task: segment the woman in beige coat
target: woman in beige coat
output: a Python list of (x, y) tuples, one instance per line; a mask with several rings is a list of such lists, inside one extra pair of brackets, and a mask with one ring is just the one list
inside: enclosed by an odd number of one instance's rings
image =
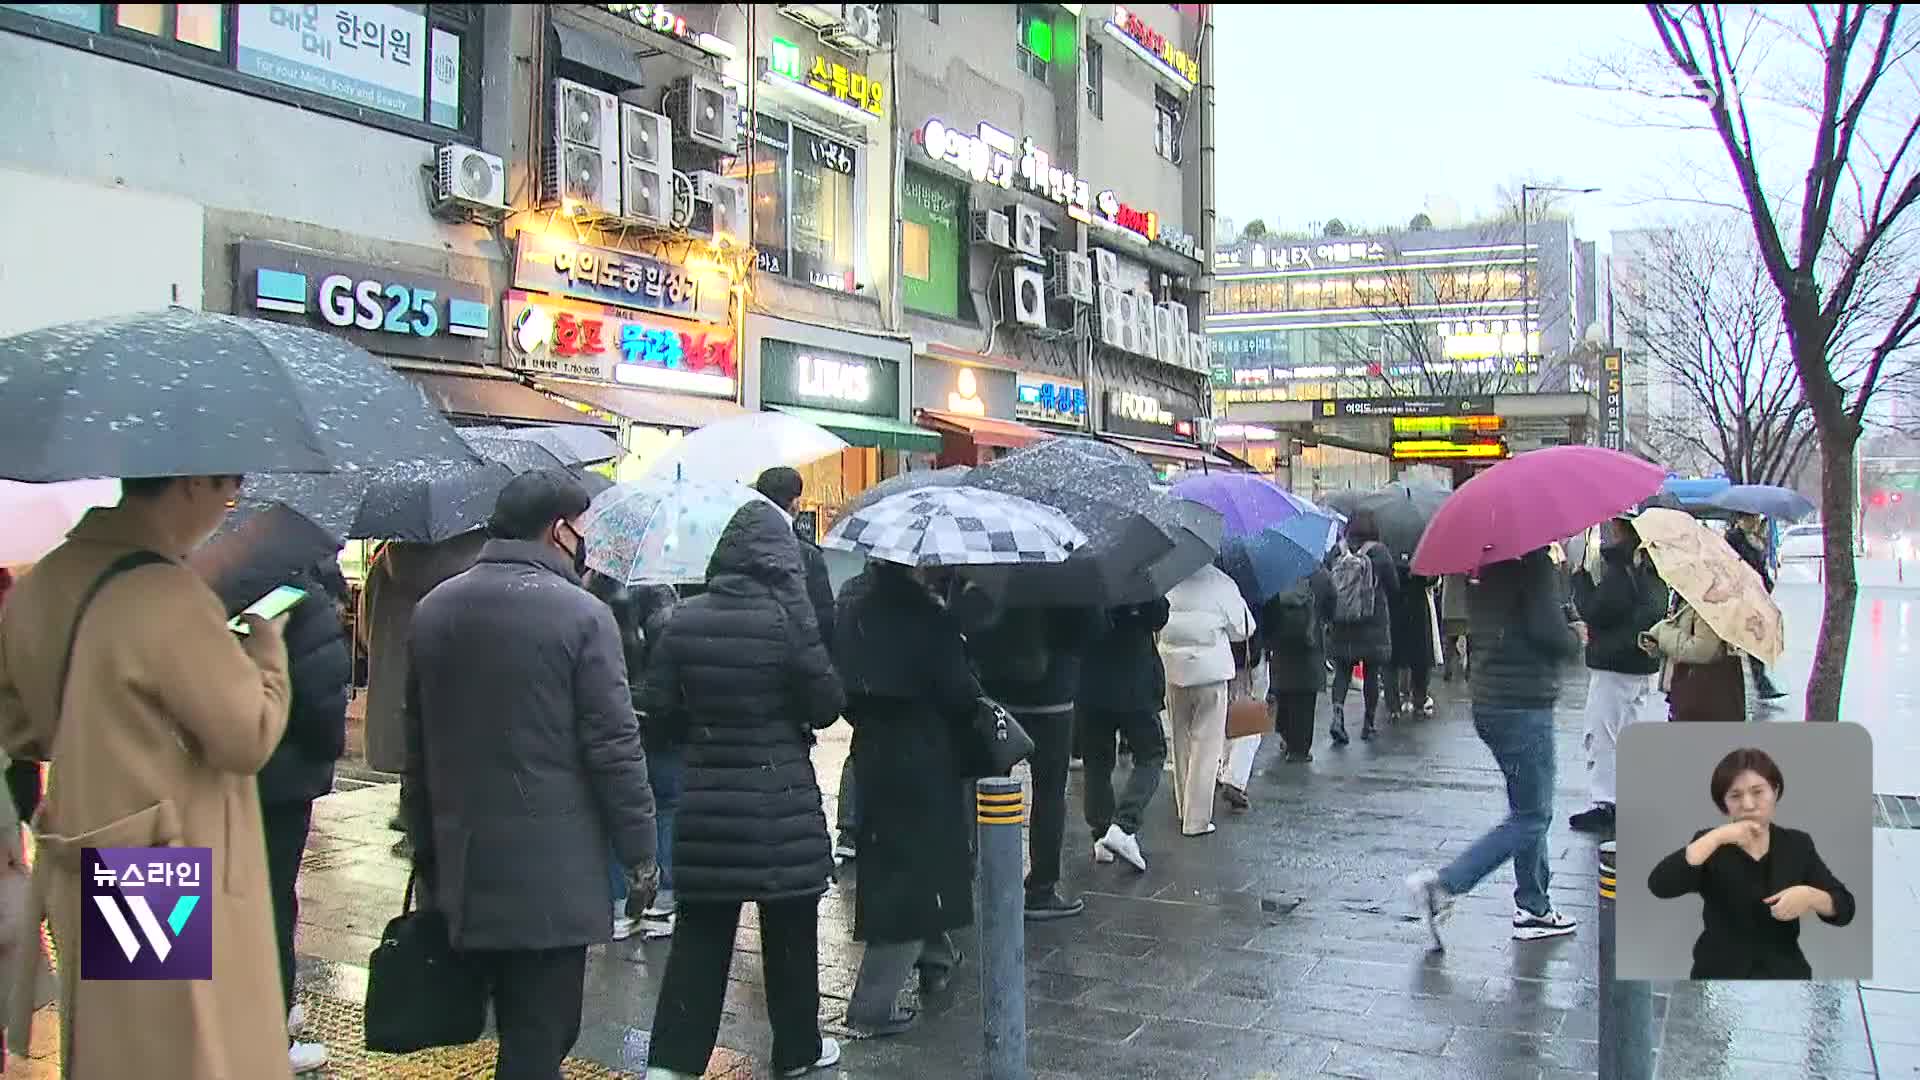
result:
[[(51, 761), (50, 783), (36, 819), (35, 910), (49, 918), (58, 955), (63, 1078), (109, 1080), (135, 1075), (156, 1080), (271, 1080), (291, 1076), (255, 775), (281, 738), (288, 712), (287, 661), (279, 624), (253, 620), (244, 642), (228, 629), (222, 604), (198, 575), (177, 561), (216, 530), (240, 486), (238, 476), (125, 481), (122, 506), (90, 511), (65, 541), (14, 588), (0, 632), (0, 741), (9, 755)], [(212, 849), (213, 978), (209, 981), (80, 981), (80, 863), (82, 847), (192, 846)], [(79, 625), (62, 707), (58, 677), (81, 598), (112, 563), (141, 550), (165, 559), (124, 571), (101, 586)], [(27, 1045), (20, 964), (12, 973), (15, 1045)]]
[(1684, 599), (1675, 614), (1652, 627), (1641, 639), (1642, 650), (1664, 660), (1660, 685), (1668, 694), (1671, 722), (1744, 722), (1747, 698), (1742, 654), (1728, 645)]

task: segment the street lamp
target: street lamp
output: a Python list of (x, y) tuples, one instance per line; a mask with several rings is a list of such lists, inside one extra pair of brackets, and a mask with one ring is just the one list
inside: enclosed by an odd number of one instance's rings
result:
[(1601, 191), (1599, 187), (1574, 188), (1550, 185), (1522, 184), (1521, 191), (1522, 256), (1523, 288), (1523, 308), (1522, 331), (1523, 355), (1530, 359), (1532, 354), (1526, 343), (1530, 342), (1531, 329), (1532, 280), (1529, 271), (1531, 262), (1528, 241), (1528, 197), (1531, 192), (1546, 192), (1576, 195), (1592, 194)]

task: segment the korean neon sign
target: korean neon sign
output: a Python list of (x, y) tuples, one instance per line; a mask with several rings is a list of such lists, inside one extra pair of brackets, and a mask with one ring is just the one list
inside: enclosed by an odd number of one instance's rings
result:
[(1176, 47), (1162, 34), (1150, 26), (1135, 13), (1121, 6), (1115, 5), (1109, 26), (1143, 48), (1149, 54), (1164, 64), (1190, 86), (1197, 83), (1199, 78), (1199, 64), (1188, 53)]
[(767, 67), (768, 73), (876, 117), (884, 115), (886, 88), (884, 83), (861, 72), (853, 71), (838, 63), (829, 64), (826, 58), (816, 54), (812, 59), (811, 67), (803, 71), (801, 48), (791, 41), (776, 37), (772, 39)]
[(653, 386), (693, 393), (732, 395), (737, 371), (733, 334), (728, 329), (664, 320), (621, 309), (533, 295), (516, 290), (508, 292), (505, 313), (510, 364), (521, 369), (579, 378)]
[(980, 183), (990, 183), (1011, 191), (1017, 176), (1025, 187), (1065, 206), (1070, 216), (1081, 221), (1090, 220), (1091, 194), (1089, 183), (1054, 164), (1049, 153), (1029, 138), (1019, 139), (982, 121), (977, 127), (977, 135), (952, 128), (937, 118), (931, 118), (921, 128), (918, 141), (928, 158), (953, 166)]

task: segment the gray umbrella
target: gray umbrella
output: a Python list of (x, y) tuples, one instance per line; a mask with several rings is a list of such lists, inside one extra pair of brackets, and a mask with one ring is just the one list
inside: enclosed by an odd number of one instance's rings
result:
[(54, 326), (0, 340), (0, 476), (42, 482), (99, 476), (132, 477), (331, 471), (385, 463), (473, 461), (473, 455), (417, 388), (365, 351), (332, 334), (257, 320), (171, 308), (164, 311)]
[(399, 465), (350, 473), (269, 475), (249, 478), (241, 500), (242, 505), (284, 503), (335, 534), (355, 538), (434, 542), (457, 536), (483, 525), (491, 515), (499, 493), (514, 474), (507, 466), (490, 460), (451, 465)]
[[(1452, 492), (1444, 489), (1395, 482), (1377, 491), (1360, 498), (1354, 504), (1355, 510), (1368, 511), (1374, 516), (1383, 543), (1396, 554), (1410, 556), (1417, 548), (1427, 525)], [(1353, 512), (1343, 510), (1350, 518)]]
[(581, 425), (558, 425), (560, 426), (511, 428), (499, 426), (469, 428), (462, 433), (527, 441), (548, 449), (564, 466), (590, 465), (611, 461), (619, 457), (622, 451), (619, 443), (603, 432)]
[(472, 429), (461, 430), (461, 437), (482, 459), (504, 465), (515, 474), (541, 469), (566, 469), (569, 465), (552, 450), (537, 442), (500, 435), (479, 434)]

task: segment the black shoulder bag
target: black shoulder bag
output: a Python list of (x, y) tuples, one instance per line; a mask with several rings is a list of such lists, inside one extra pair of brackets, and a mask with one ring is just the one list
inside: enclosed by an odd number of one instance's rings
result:
[(401, 914), (387, 924), (380, 943), (371, 954), (364, 1013), (365, 1046), (369, 1051), (402, 1054), (434, 1047), (470, 1044), (478, 1039), (484, 1029), (488, 984), (471, 968), (465, 958), (451, 948), (445, 916), (437, 910), (414, 910), (415, 872), (409, 874)]

